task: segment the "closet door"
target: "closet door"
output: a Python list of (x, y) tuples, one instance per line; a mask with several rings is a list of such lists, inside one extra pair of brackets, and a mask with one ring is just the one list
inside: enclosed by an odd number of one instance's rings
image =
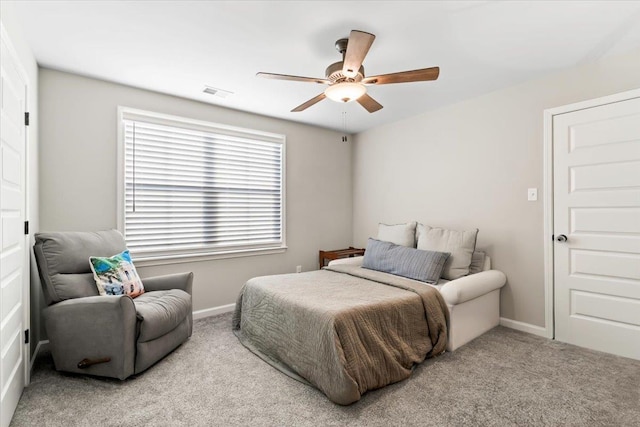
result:
[(554, 191), (554, 278), (555, 338), (561, 341), (640, 360), (640, 97), (556, 115), (553, 119)]
[(28, 303), (27, 298), (29, 286), (28, 279), (28, 252), (24, 229), (26, 198), (26, 139), (25, 116), (26, 81), (14, 56), (3, 28), (0, 43), (2, 61), (0, 65), (0, 243), (0, 422), (0, 427), (8, 426), (23, 390), (28, 373), (27, 369), (28, 349), (24, 337), (26, 312), (28, 314)]

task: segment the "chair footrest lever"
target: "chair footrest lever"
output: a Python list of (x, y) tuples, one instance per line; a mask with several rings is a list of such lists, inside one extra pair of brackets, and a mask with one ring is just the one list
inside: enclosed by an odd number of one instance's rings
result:
[(111, 357), (105, 357), (101, 358), (91, 359), (86, 358), (80, 361), (77, 366), (80, 369), (88, 368), (89, 367), (97, 364), (109, 362), (111, 361)]

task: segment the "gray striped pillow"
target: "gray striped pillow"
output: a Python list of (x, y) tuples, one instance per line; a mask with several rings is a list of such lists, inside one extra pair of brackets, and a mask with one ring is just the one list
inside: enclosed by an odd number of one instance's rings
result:
[(369, 237), (364, 257), (362, 267), (365, 268), (384, 272), (432, 284), (436, 284), (441, 275), (448, 257), (451, 253), (422, 250), (402, 246), (370, 238)]

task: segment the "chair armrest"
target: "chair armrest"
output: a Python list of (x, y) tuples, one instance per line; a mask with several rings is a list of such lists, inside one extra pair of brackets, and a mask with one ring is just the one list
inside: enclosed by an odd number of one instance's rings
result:
[(136, 318), (136, 310), (132, 299), (124, 294), (120, 296), (97, 296), (69, 299), (53, 305), (45, 309), (44, 313), (47, 320), (53, 321), (67, 330), (114, 320), (124, 320), (128, 319), (132, 321)]
[(352, 257), (344, 258), (333, 260), (328, 263), (328, 266), (341, 265), (348, 265), (361, 266), (363, 261), (364, 256), (355, 256), (357, 257)]
[[(127, 296), (95, 296), (65, 300), (46, 308), (43, 312), (56, 369), (72, 372), (83, 372), (96, 375), (110, 376), (123, 379), (133, 374), (135, 354), (136, 332), (136, 310), (132, 299)], [(78, 363), (85, 358), (95, 359), (109, 357), (111, 361), (82, 370), (78, 367)]]
[(192, 296), (192, 291), (193, 273), (189, 272), (190, 273), (180, 273), (169, 275), (159, 276), (142, 279), (145, 291), (153, 291), (177, 289), (183, 290)]
[(443, 285), (440, 291), (447, 304), (452, 305), (460, 304), (486, 294), (494, 290), (501, 288), (506, 282), (506, 276), (501, 271), (495, 270), (488, 270), (451, 281)]

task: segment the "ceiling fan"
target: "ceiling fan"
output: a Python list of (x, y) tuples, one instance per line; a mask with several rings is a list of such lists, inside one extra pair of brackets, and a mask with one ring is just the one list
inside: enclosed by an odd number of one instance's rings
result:
[(439, 67), (434, 67), (381, 75), (366, 78), (362, 63), (375, 39), (375, 35), (362, 31), (352, 30), (348, 39), (344, 38), (337, 40), (335, 45), (337, 50), (343, 55), (343, 60), (329, 65), (325, 72), (326, 78), (314, 78), (270, 73), (258, 72), (257, 76), (267, 78), (324, 84), (329, 85), (324, 92), (293, 109), (292, 112), (301, 112), (327, 97), (337, 102), (350, 102), (355, 100), (370, 113), (380, 110), (384, 107), (366, 93), (367, 89), (366, 85), (376, 85), (436, 80), (439, 75)]

